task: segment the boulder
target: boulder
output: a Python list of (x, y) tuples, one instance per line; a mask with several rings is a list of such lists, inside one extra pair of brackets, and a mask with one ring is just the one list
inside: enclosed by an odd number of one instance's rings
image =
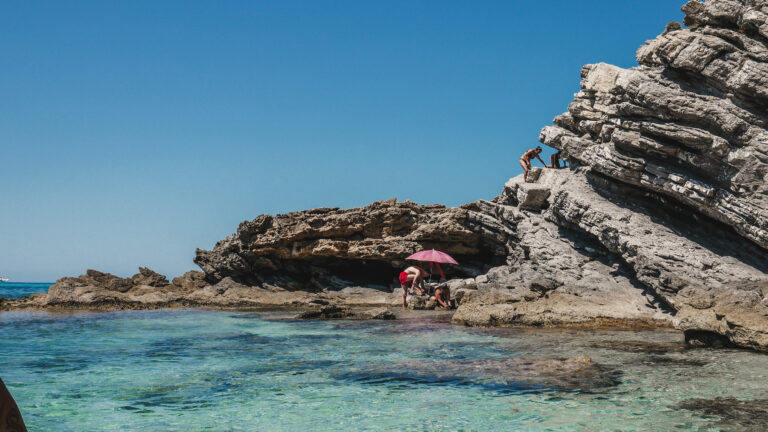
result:
[(527, 184), (522, 184), (517, 190), (517, 200), (519, 204), (519, 208), (529, 210), (538, 210), (542, 208), (547, 201), (547, 199), (550, 195), (550, 188)]
[(0, 378), (0, 430), (5, 431), (22, 432), (26, 432), (27, 430), (20, 411), (15, 401), (3, 382)]

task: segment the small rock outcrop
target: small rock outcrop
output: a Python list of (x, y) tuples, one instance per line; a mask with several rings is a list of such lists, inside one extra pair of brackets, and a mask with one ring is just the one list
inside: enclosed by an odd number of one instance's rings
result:
[[(166, 277), (147, 268), (141, 266), (138, 273), (128, 278), (121, 278), (112, 274), (90, 269), (78, 277), (67, 277), (59, 279), (56, 283), (50, 287), (47, 295), (43, 300), (43, 304), (49, 306), (73, 306), (77, 305), (98, 306), (113, 304), (163, 304), (180, 300), (183, 287), (169, 283)], [(189, 272), (181, 277), (180, 281), (195, 277), (195, 273), (203, 275), (199, 272)]]

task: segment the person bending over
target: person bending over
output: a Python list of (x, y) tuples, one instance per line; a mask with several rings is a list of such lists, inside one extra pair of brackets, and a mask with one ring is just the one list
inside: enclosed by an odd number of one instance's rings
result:
[(520, 163), (524, 170), (524, 181), (528, 182), (527, 181), (527, 176), (531, 168), (531, 162), (534, 157), (538, 159), (545, 167), (549, 167), (545, 163), (540, 156), (542, 149), (539, 145), (534, 149), (530, 149), (524, 153), (520, 160)]
[[(400, 273), (399, 278), (403, 291), (402, 304), (404, 310), (406, 307), (406, 297), (409, 292), (412, 294), (416, 294), (418, 289), (418, 294), (424, 295), (426, 292), (421, 285), (424, 277), (430, 276), (428, 272), (420, 267), (416, 266), (410, 266)], [(410, 290), (408, 287), (410, 282)]]

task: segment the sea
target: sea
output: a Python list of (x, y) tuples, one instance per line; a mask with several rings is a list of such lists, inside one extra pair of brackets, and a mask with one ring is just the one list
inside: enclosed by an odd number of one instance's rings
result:
[(30, 431), (543, 431), (566, 430), (586, 431), (763, 430), (768, 394), (768, 356), (746, 350), (687, 348), (680, 332), (670, 329), (630, 330), (524, 329), (508, 328), (482, 329), (453, 326), (445, 315), (415, 312), (395, 321), (304, 321), (293, 319), (290, 313), (175, 309), (147, 311), (89, 312), (10, 311), (0, 313), (0, 375), (18, 403)]
[(43, 293), (48, 291), (48, 288), (54, 283), (29, 283), (7, 282), (0, 282), (0, 297), (5, 298), (16, 298), (30, 295), (31, 294)]

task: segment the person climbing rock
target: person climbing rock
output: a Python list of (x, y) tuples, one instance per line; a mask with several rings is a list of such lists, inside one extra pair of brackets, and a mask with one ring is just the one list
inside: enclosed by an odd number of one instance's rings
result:
[[(420, 285), (424, 278), (429, 276), (429, 272), (418, 266), (410, 266), (399, 274), (399, 279), (403, 293), (402, 301), (403, 309), (406, 309), (406, 298), (407, 294), (419, 294), (424, 295), (428, 293)], [(410, 281), (410, 289), (407, 287)]]
[(538, 159), (545, 167), (549, 166), (541, 159), (540, 155), (542, 151), (542, 147), (538, 146), (534, 149), (530, 149), (523, 154), (520, 160), (520, 163), (524, 170), (524, 179), (527, 183), (527, 175), (531, 168), (531, 162), (534, 157)]
[(558, 169), (567, 167), (567, 163), (562, 157), (561, 151), (558, 151), (550, 156), (550, 160), (551, 164), (546, 167), (551, 168)]

